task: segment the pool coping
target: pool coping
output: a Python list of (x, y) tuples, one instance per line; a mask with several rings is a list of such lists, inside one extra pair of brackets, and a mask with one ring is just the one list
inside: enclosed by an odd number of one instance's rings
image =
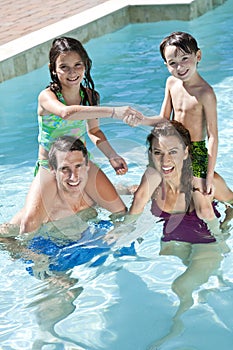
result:
[(91, 39), (117, 30), (131, 23), (138, 23), (155, 22), (163, 20), (182, 20), (187, 21), (198, 17), (222, 4), (227, 0), (129, 0), (109, 0), (104, 3), (50, 25), (14, 40), (0, 46), (0, 82), (22, 75), (41, 67), (48, 62), (48, 53), (53, 39), (62, 35), (72, 36), (78, 38), (83, 44)]

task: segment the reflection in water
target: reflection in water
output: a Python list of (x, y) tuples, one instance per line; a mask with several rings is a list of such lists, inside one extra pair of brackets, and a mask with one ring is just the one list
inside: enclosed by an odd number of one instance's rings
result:
[[(88, 223), (88, 225), (80, 224), (80, 216), (77, 215), (69, 220), (66, 218), (63, 222), (59, 219), (59, 223), (49, 223), (36, 232), (14, 237), (0, 237), (0, 249), (8, 252), (13, 259), (19, 259), (24, 262), (24, 265), (29, 274), (38, 279), (41, 280), (41, 284), (30, 299), (28, 303), (24, 305), (25, 309), (34, 314), (39, 330), (33, 343), (32, 349), (42, 349), (43, 345), (56, 344), (56, 349), (63, 348), (65, 344), (67, 349), (81, 349), (85, 349), (84, 345), (71, 339), (67, 336), (61, 336), (56, 331), (56, 325), (73, 313), (76, 307), (74, 302), (83, 291), (83, 287), (78, 285), (79, 279), (72, 277), (72, 269), (78, 265), (85, 264), (89, 267), (97, 267), (103, 264), (111, 252), (111, 247), (102, 239), (113, 227), (113, 223), (108, 220), (93, 221)], [(132, 255), (136, 255), (133, 242), (129, 247), (125, 247), (113, 252), (113, 256)], [(84, 228), (83, 234), (78, 233), (75, 241), (74, 227), (78, 224)], [(13, 232), (10, 233), (14, 236)]]
[[(21, 259), (25, 261), (27, 268), (32, 275), (41, 280), (41, 284), (36, 287), (38, 289), (30, 291), (32, 295), (29, 299), (35, 300), (24, 305), (25, 310), (31, 314), (33, 312), (39, 327), (39, 331), (32, 345), (32, 349), (42, 349), (42, 346), (48, 344), (56, 344), (57, 346), (63, 344), (66, 339), (61, 339), (55, 330), (55, 324), (72, 313), (75, 309), (74, 300), (79, 296), (82, 291), (82, 287), (77, 287), (78, 279), (72, 278), (71, 279), (69, 270), (62, 273), (51, 271), (49, 269), (49, 259), (44, 255), (30, 251), (22, 240), (19, 240), (11, 238), (1, 238), (0, 250), (7, 250), (13, 259)], [(42, 267), (47, 272), (43, 274), (37, 272), (38, 270), (42, 271)], [(28, 264), (30, 260), (30, 268)]]
[[(184, 328), (184, 327), (181, 317), (184, 312), (191, 308), (194, 303), (193, 292), (205, 283), (208, 282), (209, 277), (213, 275), (217, 276), (219, 286), (226, 285), (228, 284), (224, 281), (220, 270), (221, 264), (225, 254), (230, 252), (230, 249), (224, 240), (219, 242), (204, 244), (194, 244), (186, 242), (173, 241), (165, 242), (161, 241), (161, 246), (160, 255), (166, 255), (175, 256), (181, 259), (182, 263), (187, 267), (185, 271), (174, 280), (171, 287), (173, 291), (179, 298), (179, 306), (172, 320), (172, 324), (169, 333), (154, 343), (148, 349), (153, 350), (159, 349), (164, 342), (180, 334)], [(204, 302), (208, 292), (208, 290), (199, 291), (198, 302)]]

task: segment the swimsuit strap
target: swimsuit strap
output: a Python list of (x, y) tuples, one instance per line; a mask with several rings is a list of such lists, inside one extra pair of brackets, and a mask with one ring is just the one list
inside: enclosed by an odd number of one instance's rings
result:
[[(61, 92), (57, 92), (56, 95), (59, 101), (62, 102), (65, 106), (66, 104), (66, 103), (63, 96)], [(84, 91), (80, 88), (79, 92), (81, 99), (80, 105), (83, 105), (84, 98), (85, 96)]]

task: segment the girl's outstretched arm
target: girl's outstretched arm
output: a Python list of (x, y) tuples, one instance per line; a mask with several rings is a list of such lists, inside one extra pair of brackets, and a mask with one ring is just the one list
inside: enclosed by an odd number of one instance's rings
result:
[(65, 105), (57, 99), (57, 96), (48, 88), (40, 92), (38, 99), (38, 114), (42, 116), (50, 114), (54, 114), (64, 119), (75, 120), (84, 120), (100, 118), (108, 118), (123, 119), (127, 116), (132, 115), (137, 116), (138, 119), (143, 119), (143, 115), (139, 112), (131, 107), (127, 106), (116, 107), (106, 106), (94, 106), (72, 105)]

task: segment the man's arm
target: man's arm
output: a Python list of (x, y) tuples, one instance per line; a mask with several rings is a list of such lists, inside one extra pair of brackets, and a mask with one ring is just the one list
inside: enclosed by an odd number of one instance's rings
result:
[(48, 220), (50, 211), (54, 203), (55, 198), (57, 193), (57, 189), (56, 182), (53, 175), (46, 170), (41, 167), (37, 175), (34, 179), (32, 183), (28, 194), (26, 200), (21, 219), (20, 226), (20, 233), (26, 233), (34, 231), (40, 228), (43, 223)]

